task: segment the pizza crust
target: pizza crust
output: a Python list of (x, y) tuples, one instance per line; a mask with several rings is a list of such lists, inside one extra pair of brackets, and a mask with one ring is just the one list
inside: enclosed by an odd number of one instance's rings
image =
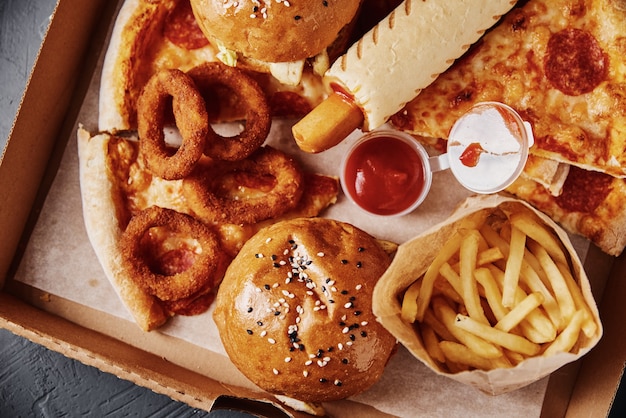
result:
[(115, 204), (114, 194), (118, 193), (117, 187), (111, 179), (106, 161), (108, 150), (109, 134), (100, 134), (92, 137), (84, 128), (80, 127), (77, 134), (78, 142), (79, 169), (84, 221), (88, 236), (93, 248), (107, 278), (142, 330), (148, 331), (156, 328), (164, 323), (168, 319), (168, 315), (154, 297), (146, 293), (127, 277), (122, 267), (121, 255), (118, 249), (118, 243), (123, 231), (118, 220), (118, 209)]

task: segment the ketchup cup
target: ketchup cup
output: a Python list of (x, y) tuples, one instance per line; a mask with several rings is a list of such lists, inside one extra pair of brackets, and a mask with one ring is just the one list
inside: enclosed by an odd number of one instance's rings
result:
[(534, 143), (531, 126), (526, 122), (509, 106), (496, 102), (481, 102), (474, 106), (456, 121), (450, 132), (446, 153), (431, 157), (420, 143), (409, 134), (389, 129), (376, 130), (365, 134), (352, 145), (344, 157), (341, 166), (340, 178), (342, 187), (348, 199), (368, 213), (381, 216), (402, 216), (414, 211), (425, 199), (431, 189), (433, 172), (450, 169), (461, 185), (473, 192), (485, 194), (498, 192), (510, 185), (521, 173), (527, 160), (529, 147)]
[(442, 160), (438, 157), (430, 157), (423, 146), (407, 133), (390, 130), (375, 130), (364, 135), (352, 145), (343, 159), (340, 176), (342, 187), (349, 200), (370, 214), (385, 216), (400, 216), (410, 213), (424, 201), (431, 187), (433, 171), (448, 168), (447, 163), (445, 167), (440, 166)]

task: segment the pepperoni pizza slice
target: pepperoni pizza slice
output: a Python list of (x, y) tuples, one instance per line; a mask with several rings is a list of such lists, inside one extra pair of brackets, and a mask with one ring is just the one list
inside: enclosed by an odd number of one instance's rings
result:
[(453, 122), (478, 101), (500, 101), (510, 105), (532, 124), (535, 136), (535, 145), (531, 152), (537, 156), (620, 177), (626, 177), (626, 70), (623, 60), (626, 55), (626, 9), (623, 2), (614, 0), (602, 2), (586, 0), (529, 0), (520, 3), (445, 73), (440, 76), (391, 120), (396, 127), (427, 138), (446, 139)]
[[(198, 162), (193, 175), (182, 179), (166, 180), (153, 174), (142, 157), (137, 139), (104, 133), (93, 135), (81, 127), (78, 132), (78, 150), (83, 213), (88, 236), (105, 274), (139, 326), (147, 331), (157, 328), (174, 315), (195, 315), (203, 312), (210, 306), (227, 267), (247, 240), (260, 229), (272, 223), (291, 218), (317, 216), (337, 199), (338, 183), (336, 178), (303, 171), (298, 195), (285, 196), (285, 200), (296, 199), (290, 209), (283, 201), (277, 209), (277, 216), (265, 217), (255, 222), (231, 222), (207, 217), (197, 204), (192, 204), (194, 196), (205, 192), (188, 187), (198, 179), (211, 178), (206, 182), (213, 199), (217, 198), (223, 202), (236, 201), (241, 205), (249, 207), (245, 202), (265, 202), (264, 197), (276, 190), (278, 179), (270, 172), (264, 173), (268, 166), (291, 158), (288, 154), (263, 146), (250, 159), (234, 162), (216, 162), (205, 156)], [(261, 161), (258, 155), (266, 156), (270, 161)]]
[(551, 217), (571, 233), (582, 234), (606, 253), (615, 256), (619, 256), (626, 245), (626, 179), (616, 177), (597, 171), (588, 171), (572, 165), (563, 184), (561, 195), (553, 196), (545, 187), (530, 179), (521, 177), (510, 186), (507, 190), (528, 202)]
[[(141, 90), (152, 75), (163, 69), (178, 69), (185, 72), (205, 62), (219, 61), (221, 52), (218, 47), (209, 43), (197, 25), (189, 0), (125, 0), (116, 18), (104, 59), (100, 84), (99, 105), (99, 130), (106, 131), (134, 130), (137, 126), (136, 105)], [(324, 98), (326, 93), (320, 77), (311, 67), (306, 67), (299, 81), (286, 83), (265, 72), (258, 71), (254, 63), (238, 62), (237, 67), (247, 71), (262, 87), (271, 106), (273, 117), (300, 117), (307, 113)], [(219, 100), (211, 105), (213, 121), (231, 121), (241, 118), (241, 102), (246, 99), (232, 94), (228, 95), (218, 91)]]

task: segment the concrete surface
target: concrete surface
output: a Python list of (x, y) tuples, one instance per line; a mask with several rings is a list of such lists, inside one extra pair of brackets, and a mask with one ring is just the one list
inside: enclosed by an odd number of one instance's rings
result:
[[(65, 357), (4, 330), (0, 329), (0, 417), (72, 417), (76, 416), (113, 417), (186, 417), (243, 418), (251, 415), (230, 411), (216, 411), (209, 413), (197, 410), (166, 397)], [(0, 150), (4, 147), (24, 88), (55, 3), (53, 0), (0, 0)], [(623, 384), (610, 417), (626, 416), (625, 398)]]

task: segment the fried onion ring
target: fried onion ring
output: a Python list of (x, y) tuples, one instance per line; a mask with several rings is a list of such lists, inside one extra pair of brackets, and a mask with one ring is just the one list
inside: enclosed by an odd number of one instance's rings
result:
[(269, 133), (271, 122), (271, 110), (266, 96), (256, 81), (240, 70), (218, 62), (207, 62), (196, 67), (187, 72), (192, 78), (207, 102), (216, 86), (226, 87), (241, 98), (241, 103), (245, 108), (245, 129), (237, 135), (230, 137), (221, 136), (209, 125), (208, 133), (205, 144), (204, 154), (208, 156), (219, 160), (234, 161), (242, 160), (250, 155), (263, 144)]
[[(234, 162), (223, 162), (213, 165), (203, 171), (198, 170), (183, 180), (183, 193), (192, 211), (204, 222), (211, 223), (254, 224), (263, 220), (276, 217), (295, 207), (298, 203), (303, 193), (303, 175), (297, 163), (291, 157), (280, 151), (268, 146), (259, 149), (245, 160)], [(222, 190), (221, 185), (225, 177), (237, 175), (243, 173), (257, 177), (269, 176), (274, 178), (269, 191), (255, 192), (251, 197), (235, 198), (228, 196), (228, 190)]]
[[(182, 178), (190, 173), (197, 162), (202, 156), (209, 127), (208, 116), (204, 100), (198, 91), (191, 77), (177, 69), (161, 70), (152, 77), (143, 89), (137, 103), (138, 125), (138, 133), (140, 140), (140, 151), (144, 157), (148, 168), (152, 173), (167, 180), (173, 180)], [(182, 137), (182, 145), (174, 152), (165, 142), (163, 129), (170, 97), (176, 125)]]
[[(211, 228), (190, 216), (173, 210), (153, 206), (132, 217), (120, 240), (120, 248), (123, 266), (134, 280), (148, 293), (164, 301), (171, 301), (186, 298), (202, 290), (206, 291), (208, 285), (215, 285), (220, 278), (214, 277), (220, 270), (223, 256), (218, 238)], [(162, 246), (164, 240), (162, 236), (155, 239), (150, 238), (151, 229), (165, 228), (167, 235), (176, 234), (197, 244), (193, 246), (182, 245), (158, 255), (156, 248)], [(163, 268), (158, 265), (160, 258), (174, 251), (174, 268)]]

